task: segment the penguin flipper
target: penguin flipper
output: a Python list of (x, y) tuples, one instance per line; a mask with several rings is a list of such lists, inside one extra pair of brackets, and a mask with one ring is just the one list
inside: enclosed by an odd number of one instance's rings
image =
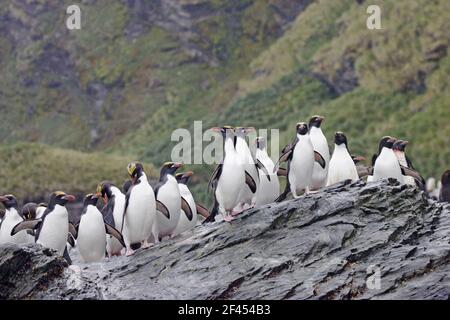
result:
[(213, 172), (210, 177), (208, 184), (208, 188), (215, 190), (215, 188), (220, 177), (222, 172), (223, 164), (218, 164)]
[(261, 170), (264, 173), (270, 183), (271, 179), (269, 173), (267, 169), (262, 162), (258, 159), (257, 159), (255, 164), (256, 168)]
[(187, 201), (182, 197), (181, 198), (181, 208), (184, 212), (189, 221), (192, 221), (193, 215), (192, 211)]
[(283, 168), (279, 167), (281, 168), (278, 168), (277, 175), (279, 176), (283, 176), (287, 177), (287, 169)]
[(288, 161), (291, 158), (293, 150), (295, 145), (294, 144), (290, 144), (286, 146), (285, 146), (282, 151), (282, 154), (277, 162), (274, 167), (273, 172), (274, 173), (276, 173), (281, 163)]
[(417, 186), (421, 189), (425, 189), (425, 185), (426, 183), (423, 177), (416, 171), (412, 169), (400, 165), (402, 172), (403, 175), (405, 176), (409, 176), (413, 177), (415, 181)]
[(326, 162), (322, 155), (319, 152), (315, 151), (314, 150), (315, 161), (324, 169), (326, 166)]
[(114, 196), (110, 198), (107, 204), (103, 207), (101, 211), (103, 215), (104, 221), (114, 227), (116, 227), (115, 224), (114, 217), (113, 215), (115, 202), (115, 198)]
[(375, 163), (378, 156), (377, 154), (373, 154), (372, 159), (372, 164), (371, 162), (372, 166), (375, 166)]
[(106, 233), (111, 235), (117, 239), (121, 244), (124, 247), (126, 247), (123, 237), (120, 231), (119, 231), (112, 226), (106, 223), (105, 224), (105, 229)]
[(287, 183), (286, 184), (285, 190), (278, 196), (278, 198), (273, 202), (277, 203), (282, 201), (286, 199), (287, 196), (291, 190), (290, 189), (290, 184), (289, 182)]
[(255, 193), (257, 188), (256, 184), (254, 180), (251, 176), (246, 170), (245, 173), (245, 182), (248, 186), (253, 194), (254, 193)]
[(156, 200), (156, 209), (164, 215), (169, 219), (170, 219), (170, 214), (168, 209), (163, 203), (158, 200)]
[(209, 214), (210, 216), (210, 211), (209, 213), (208, 209), (203, 206), (199, 204), (196, 204), (196, 209), (198, 214), (202, 215), (204, 218), (208, 218)]
[(17, 224), (12, 230), (10, 235), (13, 236), (19, 232), (23, 230), (34, 230), (38, 228), (42, 222), (42, 220), (40, 219), (34, 219), (32, 220), (25, 220)]
[(73, 224), (69, 222), (69, 232), (71, 236), (75, 239), (77, 238), (77, 230), (74, 225), (75, 224)]
[(75, 242), (73, 237), (72, 234), (69, 233), (67, 238), (67, 242), (72, 246), (70, 247), (75, 247)]

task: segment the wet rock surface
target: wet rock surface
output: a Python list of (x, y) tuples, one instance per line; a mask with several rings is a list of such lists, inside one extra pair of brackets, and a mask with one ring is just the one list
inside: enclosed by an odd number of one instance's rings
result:
[[(173, 239), (146, 250), (139, 250), (133, 257), (115, 257), (102, 263), (82, 264), (74, 249), (71, 254), (75, 264), (63, 270), (64, 264), (59, 257), (45, 255), (43, 248), (28, 246), (23, 250), (13, 246), (0, 247), (0, 285), (3, 298), (56, 299), (448, 299), (450, 295), (450, 206), (431, 201), (420, 191), (388, 181), (369, 184), (360, 181), (352, 184), (341, 184), (301, 198), (248, 211), (231, 223), (218, 222), (210, 225), (198, 226), (193, 232)], [(11, 263), (25, 259), (28, 264)], [(16, 266), (17, 273), (10, 275)]]

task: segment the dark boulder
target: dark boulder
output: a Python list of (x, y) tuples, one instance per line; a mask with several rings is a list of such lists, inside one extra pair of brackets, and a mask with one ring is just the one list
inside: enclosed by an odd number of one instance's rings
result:
[[(146, 250), (140, 250), (132, 257), (119, 257), (96, 264), (81, 264), (73, 249), (74, 264), (62, 274), (45, 278), (46, 268), (37, 268), (43, 274), (32, 276), (22, 271), (8, 278), (8, 289), (3, 297), (14, 298), (82, 299), (86, 298), (103, 299), (448, 299), (450, 294), (450, 207), (430, 200), (418, 190), (387, 181), (369, 184), (360, 181), (352, 184), (341, 184), (301, 198), (248, 211), (230, 224), (222, 222), (197, 227), (194, 232), (171, 240)], [(0, 248), (0, 270), (4, 270), (8, 255), (29, 255), (42, 266), (49, 266), (49, 271), (63, 267), (60, 257), (46, 257), (41, 248), (18, 250), (8, 246)], [(5, 277), (2, 272), (0, 286), (5, 287)], [(44, 277), (45, 285), (36, 285)], [(24, 268), (16, 264), (20, 271)]]

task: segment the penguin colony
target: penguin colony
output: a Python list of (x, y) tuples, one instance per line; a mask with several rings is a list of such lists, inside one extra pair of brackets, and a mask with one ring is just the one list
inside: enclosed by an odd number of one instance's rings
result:
[[(133, 255), (137, 247), (145, 249), (165, 239), (174, 237), (192, 229), (198, 224), (198, 215), (204, 216), (204, 222), (214, 222), (222, 216), (224, 221), (230, 221), (247, 209), (284, 200), (290, 193), (294, 198), (346, 180), (355, 181), (366, 176), (368, 182), (391, 178), (412, 186), (425, 190), (426, 184), (404, 152), (408, 142), (387, 136), (380, 140), (377, 153), (372, 158), (372, 166), (363, 165), (364, 158), (350, 153), (346, 134), (336, 131), (334, 138), (334, 150), (331, 157), (327, 140), (321, 129), (323, 116), (313, 116), (308, 123), (302, 121), (296, 125), (294, 141), (283, 148), (279, 159), (275, 164), (268, 154), (264, 137), (258, 137), (255, 142), (256, 151), (252, 153), (245, 136), (255, 128), (226, 126), (211, 128), (223, 137), (224, 158), (211, 175), (208, 187), (213, 191), (214, 203), (211, 212), (195, 201), (188, 187), (189, 179), (194, 175), (192, 171), (176, 173), (184, 165), (173, 162), (166, 162), (161, 166), (159, 182), (153, 188), (149, 183), (142, 164), (138, 162), (129, 162), (127, 169), (130, 179), (120, 188), (107, 181), (100, 182), (95, 193), (85, 195), (80, 221), (76, 224), (70, 223), (66, 205), (75, 200), (74, 196), (58, 191), (51, 193), (48, 203), (27, 203), (19, 211), (17, 199), (12, 195), (0, 196), (0, 201), (6, 209), (0, 211), (0, 244), (9, 242), (19, 244), (34, 242), (55, 250), (71, 263), (67, 244), (77, 247), (83, 261), (87, 263), (102, 261), (106, 256)], [(450, 169), (442, 175), (439, 201), (450, 202)], [(279, 176), (287, 178), (285, 190), (280, 193)], [(99, 210), (97, 202), (100, 198), (105, 204)]]

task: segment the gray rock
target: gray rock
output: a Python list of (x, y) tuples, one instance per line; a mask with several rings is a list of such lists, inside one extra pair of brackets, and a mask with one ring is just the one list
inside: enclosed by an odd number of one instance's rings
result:
[[(2, 274), (0, 284), (4, 298), (59, 299), (448, 299), (450, 295), (450, 218), (450, 207), (430, 200), (421, 191), (390, 181), (368, 184), (361, 181), (352, 184), (344, 183), (301, 198), (248, 211), (231, 223), (217, 223), (199, 226), (192, 233), (181, 236), (146, 250), (139, 250), (133, 257), (116, 257), (97, 264), (81, 264), (76, 254), (72, 254), (75, 264), (53, 277), (45, 277), (47, 270), (61, 269), (61, 258), (44, 256), (42, 249), (27, 247), (23, 250), (8, 246), (0, 248), (0, 271), (4, 269), (15, 255), (26, 257), (27, 261), (39, 263), (39, 267), (27, 266), (33, 270), (31, 275), (23, 271), (28, 268), (15, 264), (7, 270), (20, 269), (12, 278)], [(43, 277), (47, 283), (43, 286), (36, 285)]]

